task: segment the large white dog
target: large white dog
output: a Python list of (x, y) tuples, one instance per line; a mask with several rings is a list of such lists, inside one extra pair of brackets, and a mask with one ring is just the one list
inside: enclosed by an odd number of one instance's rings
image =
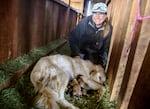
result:
[(75, 106), (67, 101), (64, 97), (65, 89), (66, 89), (69, 82), (71, 80), (75, 78), (79, 75), (82, 75), (82, 78), (89, 88), (96, 90), (100, 89), (104, 91), (104, 87), (102, 84), (106, 79), (104, 72), (104, 69), (99, 65), (95, 65), (88, 61), (77, 58), (73, 58), (65, 55), (61, 55), (57, 54), (59, 55), (53, 55), (45, 57), (42, 57), (37, 63), (33, 69), (30, 76), (31, 81), (33, 84), (37, 95), (35, 98), (35, 106), (40, 109), (59, 109), (62, 107), (66, 109), (77, 109), (79, 108)]

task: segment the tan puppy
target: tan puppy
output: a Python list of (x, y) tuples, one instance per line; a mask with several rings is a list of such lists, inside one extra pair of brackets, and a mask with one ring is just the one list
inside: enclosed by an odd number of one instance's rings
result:
[(83, 95), (82, 90), (82, 88), (79, 82), (78, 83), (78, 79), (74, 78), (74, 79), (70, 81), (67, 87), (66, 92), (66, 93), (74, 96), (81, 97)]
[[(96, 85), (94, 81), (93, 83), (93, 80), (86, 77), (86, 76), (79, 75), (71, 81), (69, 83), (67, 87), (67, 91), (66, 92), (71, 95), (75, 96), (80, 97), (83, 95), (87, 95), (87, 92), (92, 89), (94, 89), (98, 90), (94, 87), (99, 87), (94, 85)], [(103, 87), (99, 89), (99, 92), (100, 98), (103, 96), (104, 92), (105, 89)]]
[(67, 94), (69, 94), (77, 97), (81, 97), (83, 95), (87, 95), (87, 91), (91, 89), (90, 88), (86, 83), (87, 82), (83, 82), (85, 81), (83, 80), (81, 75), (78, 75), (77, 77), (70, 81), (67, 87), (67, 91), (66, 89)]
[(79, 75), (82, 75), (82, 79), (85, 81), (89, 88), (96, 90), (98, 90), (100, 89), (104, 91), (104, 88), (102, 84), (106, 79), (105, 75), (104, 74), (104, 69), (100, 66), (92, 64), (90, 61), (86, 61), (78, 58), (72, 58), (68, 56), (62, 55), (51, 55), (53, 56), (49, 56), (41, 58), (37, 63), (33, 69), (30, 76), (31, 82), (33, 83), (35, 90), (37, 93), (38, 94), (36, 98), (35, 99), (35, 106), (40, 109), (60, 109), (60, 106), (64, 107), (62, 108), (75, 109), (79, 109), (73, 105), (66, 100), (65, 100), (64, 96), (65, 90), (66, 89), (69, 82), (71, 80)]

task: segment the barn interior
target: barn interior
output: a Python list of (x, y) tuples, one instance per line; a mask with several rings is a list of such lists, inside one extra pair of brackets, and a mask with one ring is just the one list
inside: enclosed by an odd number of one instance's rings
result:
[(1, 0), (0, 3), (0, 70), (0, 107), (3, 109), (35, 109), (32, 104), (32, 101), (35, 95), (33, 88), (33, 86), (30, 81), (30, 73), (35, 64), (41, 57), (53, 54), (61, 54), (70, 55), (70, 52), (68, 44), (68, 34), (76, 25), (81, 19), (91, 14), (90, 9), (94, 3), (103, 2), (108, 5), (108, 17), (113, 26), (113, 32), (109, 52), (108, 60), (105, 71), (107, 76), (107, 80), (105, 83), (106, 91), (102, 99), (100, 99), (96, 92), (84, 97), (80, 98), (65, 96), (67, 100), (82, 109), (150, 109), (150, 81), (149, 83), (150, 75), (150, 40), (149, 36), (150, 34), (149, 30), (150, 20), (150, 0), (128, 0), (124, 1), (116, 0), (35, 0), (7, 0), (3, 1)]

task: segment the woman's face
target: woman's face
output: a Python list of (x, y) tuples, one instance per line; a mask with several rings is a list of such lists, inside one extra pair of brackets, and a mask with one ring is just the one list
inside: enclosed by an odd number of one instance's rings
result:
[(98, 26), (102, 24), (105, 20), (107, 17), (108, 16), (104, 13), (93, 13), (92, 19), (96, 26)]

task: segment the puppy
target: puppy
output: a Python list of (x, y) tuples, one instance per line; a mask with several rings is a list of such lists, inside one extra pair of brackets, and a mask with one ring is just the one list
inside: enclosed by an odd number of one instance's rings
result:
[(77, 77), (70, 81), (67, 87), (67, 91), (66, 89), (67, 94), (70, 94), (71, 96), (82, 97), (83, 95), (87, 95), (87, 91), (91, 89), (90, 88), (82, 78), (82, 75), (78, 75)]
[[(67, 87), (67, 92), (66, 90), (67, 94), (69, 94), (77, 97), (81, 97), (89, 94), (88, 93), (88, 92), (95, 89), (94, 86), (95, 86), (95, 82), (93, 86), (93, 79), (91, 82), (91, 80), (86, 78), (85, 76), (79, 75), (71, 81), (69, 83)], [(105, 88), (103, 86), (99, 91), (100, 96), (101, 98), (104, 93)]]
[(61, 107), (71, 109), (77, 109), (79, 108), (75, 106), (67, 101), (64, 97), (65, 89), (66, 89), (69, 82), (71, 80), (75, 78), (79, 75), (82, 75), (82, 79), (85, 81), (89, 88), (90, 88), (94, 90), (104, 89), (104, 87), (102, 84), (106, 79), (104, 72), (104, 70), (101, 66), (95, 65), (91, 62), (86, 60), (84, 60), (77, 58), (73, 58), (68, 56), (62, 55), (56, 54), (58, 55), (53, 55), (44, 57), (39, 60), (33, 69), (30, 76), (31, 81), (34, 87), (36, 94), (37, 92), (37, 97), (35, 97), (35, 103), (34, 101), (35, 107), (36, 107), (40, 109), (60, 109)]
[(70, 81), (67, 87), (66, 92), (66, 93), (71, 95), (72, 96), (81, 97), (82, 95), (82, 89), (80, 83), (79, 83), (77, 78), (74, 78), (74, 79)]

